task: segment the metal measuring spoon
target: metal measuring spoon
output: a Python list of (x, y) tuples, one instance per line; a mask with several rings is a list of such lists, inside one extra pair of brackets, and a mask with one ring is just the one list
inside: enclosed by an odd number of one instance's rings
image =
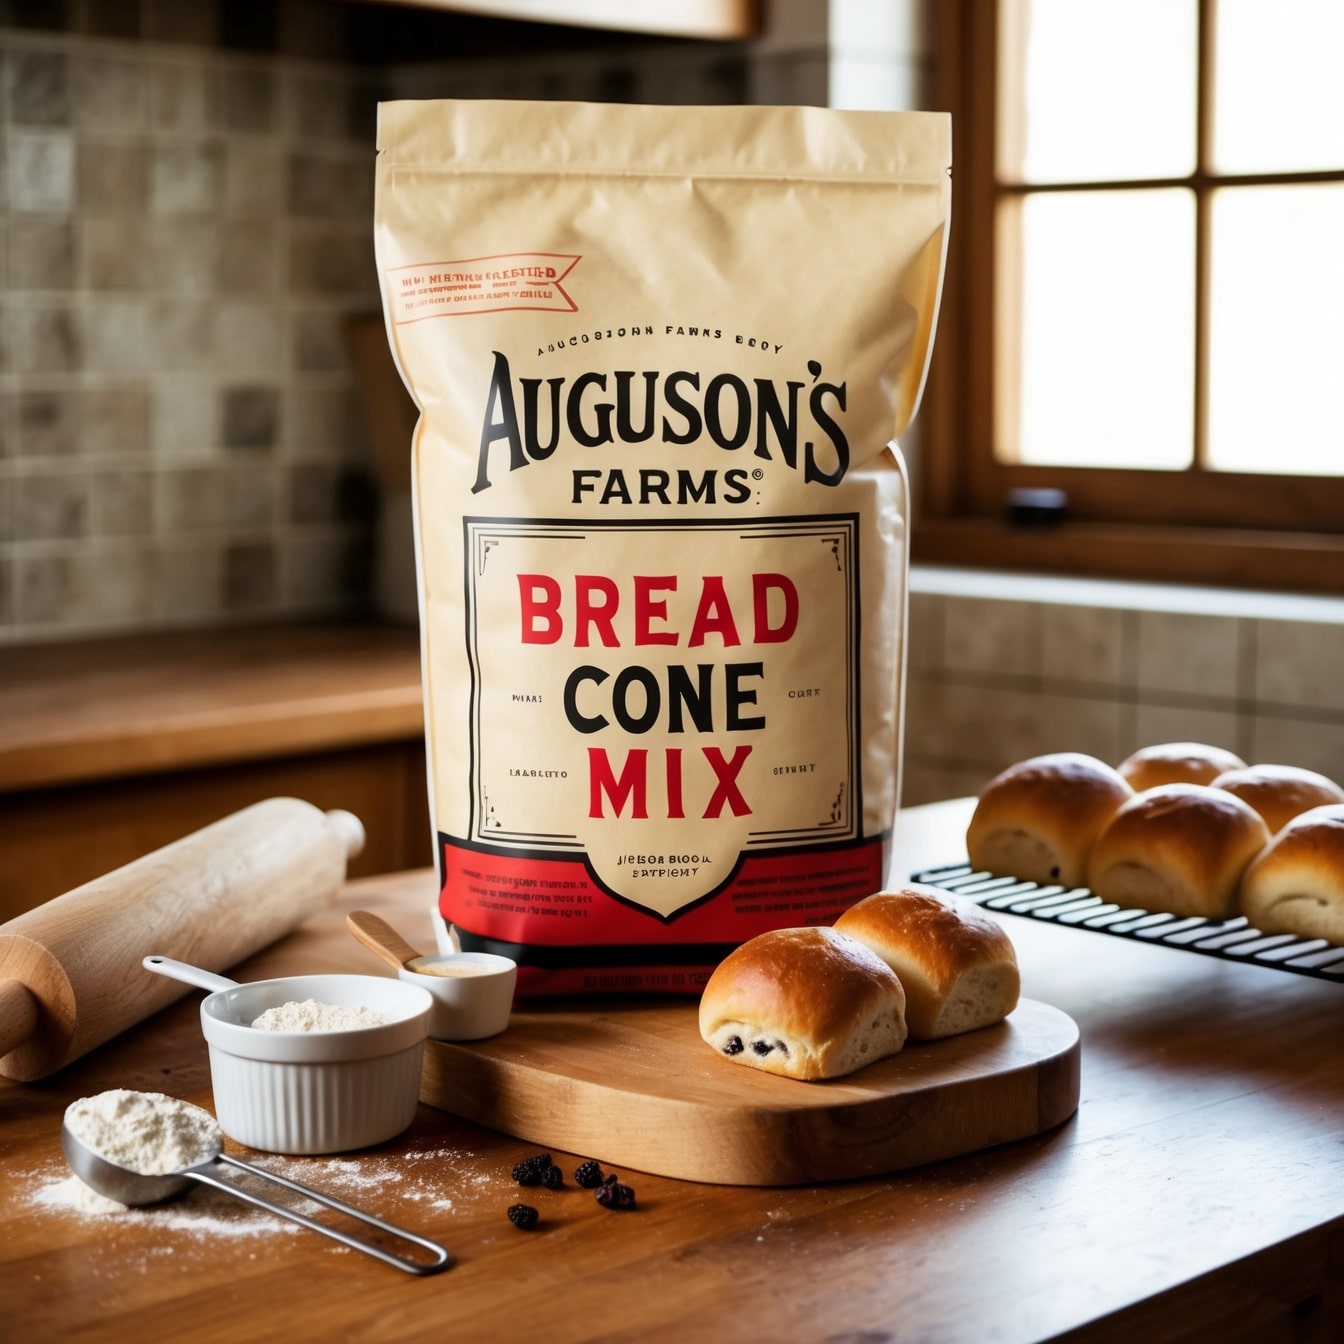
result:
[[(61, 1134), (62, 1148), (74, 1173), (97, 1193), (124, 1205), (135, 1207), (158, 1203), (184, 1193), (194, 1181), (228, 1193), (244, 1201), (317, 1232), (411, 1274), (426, 1275), (439, 1272), (451, 1265), (451, 1254), (436, 1243), (395, 1226), (294, 1181), (224, 1153), (219, 1145), (199, 1162), (175, 1172), (160, 1175), (135, 1172), (110, 1161), (93, 1150), (63, 1123)], [(429, 1252), (432, 1258), (426, 1261), (407, 1258), (275, 1203), (218, 1175), (223, 1168), (234, 1168), (263, 1181), (276, 1184)]]

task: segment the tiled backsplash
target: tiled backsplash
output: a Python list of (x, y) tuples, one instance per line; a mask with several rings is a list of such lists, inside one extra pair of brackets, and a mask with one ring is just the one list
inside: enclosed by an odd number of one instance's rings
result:
[[(559, 62), (533, 31), (530, 50), (482, 56), (453, 41), (479, 19), (315, 0), (30, 0), (0, 7), (0, 244), (5, 262), (0, 334), (0, 645), (98, 632), (356, 611), (372, 600), (372, 458), (341, 332), (346, 315), (379, 307), (372, 251), (373, 150), (378, 96), (490, 96), (668, 101), (826, 101), (825, 25), (806, 4), (776, 4), (789, 19), (752, 44), (628, 42), (569, 33)], [(430, 24), (434, 42), (404, 51)]]
[(5, 286), (0, 345), (0, 640), (343, 609), (364, 599), (368, 525), (367, 444), (340, 334), (343, 315), (377, 305), (369, 231), (375, 91), (368, 72), (338, 63), (226, 49), (213, 43), (220, 11), (193, 5), (126, 5), (142, 22), (122, 27), (134, 35), (105, 37), (115, 6), (89, 6), (82, 32), (0, 27), (0, 88)]
[(974, 793), (1002, 767), (1031, 755), (1060, 750), (1084, 751), (1115, 764), (1139, 746), (1162, 741), (1199, 740), (1230, 748), (1249, 762), (1293, 763), (1344, 782), (1344, 600), (1304, 599), (1040, 579), (922, 570), (912, 580), (904, 799), (909, 804)]

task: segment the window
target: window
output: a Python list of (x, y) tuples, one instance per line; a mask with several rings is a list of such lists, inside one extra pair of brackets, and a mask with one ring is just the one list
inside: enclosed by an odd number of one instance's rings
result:
[[(936, 6), (940, 103), (954, 115), (954, 217), (947, 286), (923, 426), (915, 558), (931, 561), (1344, 593), (1344, 79), (1344, 6), (1327, 0), (966, 0)], [(1011, 511), (1016, 491), (1062, 490), (1066, 513)]]

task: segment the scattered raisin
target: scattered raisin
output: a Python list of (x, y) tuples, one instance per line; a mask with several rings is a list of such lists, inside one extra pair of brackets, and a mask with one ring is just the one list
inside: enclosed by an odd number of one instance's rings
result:
[(541, 1183), (548, 1189), (554, 1190), (559, 1189), (563, 1186), (563, 1173), (557, 1165), (548, 1165), (542, 1173)]
[(582, 1188), (591, 1189), (601, 1185), (604, 1179), (600, 1164), (595, 1160), (586, 1160), (574, 1171), (574, 1181)]
[(752, 1043), (752, 1049), (755, 1054), (760, 1057), (764, 1057), (771, 1053), (773, 1046), (770, 1042), (758, 1039)]
[(537, 1208), (524, 1204), (517, 1204), (509, 1207), (507, 1214), (510, 1221), (521, 1230), (528, 1230), (535, 1227), (539, 1219)]
[(735, 1035), (730, 1037), (724, 1046), (723, 1051), (726, 1055), (733, 1056), (742, 1053), (744, 1046), (740, 1036)]
[(607, 1176), (601, 1185), (594, 1192), (596, 1201), (605, 1207), (613, 1209), (629, 1209), (635, 1207), (636, 1201), (635, 1192), (631, 1187), (620, 1182), (616, 1173)]
[(519, 1184), (525, 1186), (536, 1186), (542, 1184), (547, 1170), (553, 1166), (550, 1154), (537, 1154), (521, 1161), (514, 1166), (512, 1173), (513, 1179)]

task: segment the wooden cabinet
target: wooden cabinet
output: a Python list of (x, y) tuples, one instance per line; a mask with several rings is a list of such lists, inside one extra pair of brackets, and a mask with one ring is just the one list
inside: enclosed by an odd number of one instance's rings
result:
[(15, 915), (262, 798), (290, 794), (326, 809), (341, 807), (358, 815), (366, 828), (366, 849), (349, 866), (354, 877), (427, 866), (434, 862), (426, 786), (418, 638), (414, 630), (391, 626), (300, 626), (152, 636), (8, 650), (0, 664), (0, 921)]

